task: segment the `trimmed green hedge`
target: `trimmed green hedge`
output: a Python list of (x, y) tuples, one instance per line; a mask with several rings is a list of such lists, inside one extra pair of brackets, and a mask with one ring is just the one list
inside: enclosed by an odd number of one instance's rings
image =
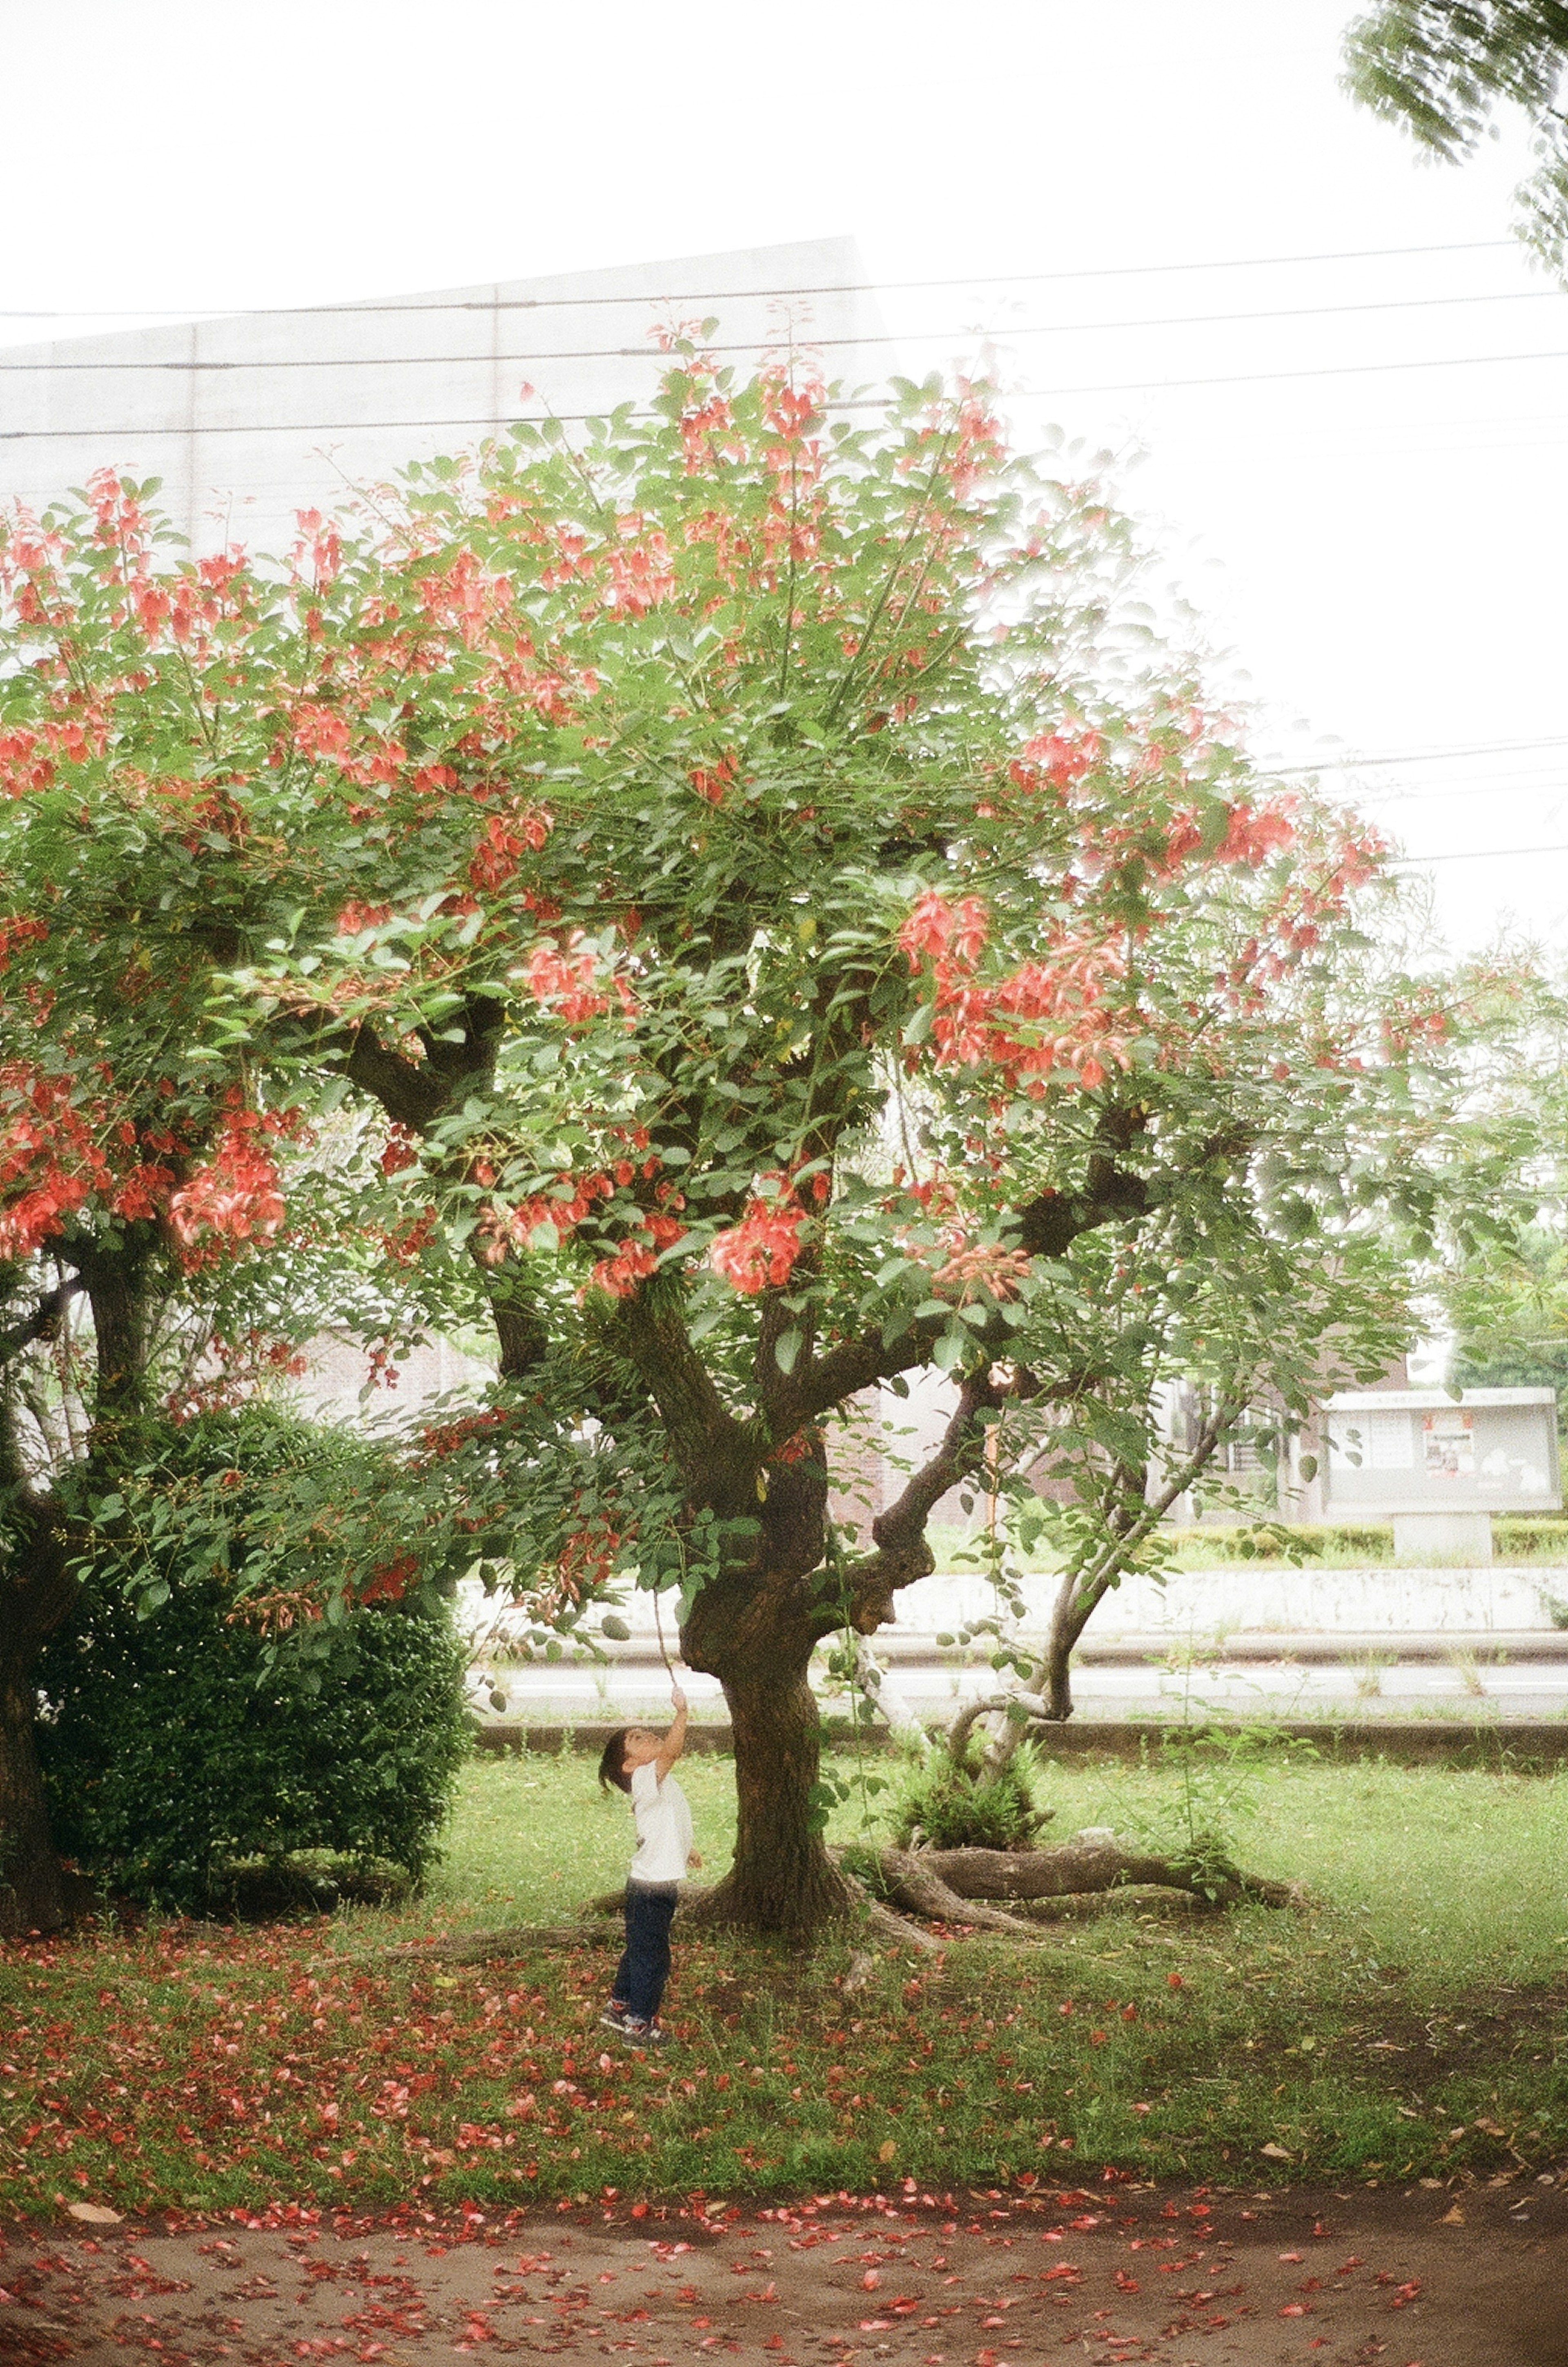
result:
[[(1377, 1564), (1392, 1562), (1393, 1554), (1392, 1522), (1298, 1523), (1272, 1521), (1264, 1525), (1200, 1525), (1173, 1532), (1183, 1565), (1294, 1559), (1285, 1546), (1294, 1546), (1305, 1566), (1329, 1556)], [(1494, 1516), (1494, 1551), (1499, 1560), (1568, 1554), (1568, 1512)]]
[(463, 1703), (463, 1652), (440, 1598), (359, 1610), (310, 1634), (305, 1648), (277, 1653), (256, 1630), (230, 1621), (234, 1593), (223, 1581), (207, 1579), (177, 1584), (165, 1603), (145, 1618), (116, 1592), (85, 1594), (76, 1622), (45, 1648), (39, 1677), (47, 1705), (37, 1733), (57, 1841), (62, 1852), (121, 1895), (188, 1911), (209, 1911), (231, 1902), (235, 1862), (260, 1858), (276, 1865), (299, 1852), (323, 1851), (365, 1864), (391, 1863), (417, 1882), (430, 1864), (470, 1730)]

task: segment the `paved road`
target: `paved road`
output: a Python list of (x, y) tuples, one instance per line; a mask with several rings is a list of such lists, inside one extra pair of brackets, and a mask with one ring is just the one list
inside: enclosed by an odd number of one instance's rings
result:
[(966, 2191), (952, 2201), (829, 2198), (765, 2210), (558, 2212), (288, 2224), (212, 2223), (174, 2234), (147, 2227), (11, 2229), (0, 2237), (0, 2358), (10, 2367), (121, 2367), (133, 2353), (168, 2367), (293, 2367), (310, 2360), (423, 2367), (464, 2354), (667, 2367), (738, 2358), (754, 2367), (1001, 2367), (1068, 2358), (1184, 2367), (1568, 2367), (1568, 2191), (1518, 2183), (1503, 2189), (1249, 2194), (1121, 2186), (1008, 2201)]
[[(1568, 1716), (1568, 1630), (1478, 1634), (1456, 1631), (1235, 1634), (1215, 1644), (1172, 1636), (1139, 1635), (1086, 1643), (1074, 1673), (1074, 1703), (1086, 1719), (1220, 1714), (1307, 1720), (1406, 1716), (1511, 1722)], [(668, 1680), (652, 1643), (636, 1639), (604, 1665), (558, 1663), (497, 1669), (494, 1686), (506, 1702), (504, 1719), (527, 1725), (657, 1716), (668, 1703)], [(996, 1686), (995, 1675), (982, 1660), (939, 1648), (934, 1637), (894, 1632), (876, 1637), (874, 1648), (902, 1699), (924, 1720), (952, 1716), (963, 1701)], [(713, 1678), (683, 1676), (696, 1715), (723, 1715), (723, 1694)], [(476, 1703), (488, 1715), (488, 1688)]]

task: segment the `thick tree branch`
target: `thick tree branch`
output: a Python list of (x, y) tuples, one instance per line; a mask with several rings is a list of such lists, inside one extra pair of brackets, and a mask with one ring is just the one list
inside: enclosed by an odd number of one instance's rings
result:
[(488, 1082), (492, 1076), (505, 1025), (504, 1006), (491, 999), (476, 996), (466, 999), (460, 1014), (461, 1038), (455, 1042), (421, 1030), (422, 1058), (416, 1060), (388, 1046), (367, 1021), (333, 1039), (347, 1051), (343, 1067), (350, 1082), (380, 1104), (389, 1116), (416, 1132), (423, 1132), (478, 1082)]
[[(372, 1025), (364, 1022), (345, 1039), (344, 1072), (350, 1082), (379, 1104), (390, 1118), (416, 1133), (426, 1133), (468, 1090), (491, 1082), (504, 1025), (503, 1006), (489, 999), (474, 997), (464, 1006), (462, 1041), (453, 1044), (427, 1033), (422, 1034), (423, 1058), (416, 1060), (385, 1044)], [(469, 1250), (479, 1272), (497, 1336), (502, 1378), (519, 1380), (541, 1363), (549, 1347), (549, 1330), (535, 1303), (502, 1273), (488, 1267), (480, 1256), (479, 1239), (470, 1236)]]
[(691, 1342), (680, 1306), (671, 1301), (656, 1279), (618, 1304), (610, 1326), (618, 1350), (638, 1374), (658, 1409), (669, 1436), (671, 1453), (692, 1500), (721, 1511), (756, 1510), (755, 1477), (765, 1449), (729, 1411), (699, 1353)]
[(870, 1635), (889, 1616), (894, 1593), (931, 1573), (935, 1560), (925, 1534), (931, 1509), (949, 1489), (976, 1474), (984, 1464), (988, 1429), (980, 1415), (1002, 1405), (1004, 1391), (991, 1379), (988, 1363), (970, 1374), (961, 1385), (958, 1401), (935, 1454), (909, 1478), (900, 1495), (871, 1524), (876, 1553), (851, 1565), (847, 1572), (852, 1605), (852, 1623), (858, 1634)]
[[(815, 1419), (869, 1386), (924, 1365), (950, 1319), (945, 1314), (920, 1319), (889, 1343), (879, 1331), (842, 1342), (798, 1372), (798, 1380), (786, 1407), (793, 1424)], [(1098, 1156), (1090, 1160), (1086, 1190), (1080, 1194), (1043, 1195), (1019, 1211), (1020, 1244), (1030, 1256), (1060, 1257), (1077, 1238), (1105, 1224), (1148, 1214), (1168, 1196), (1172, 1186), (1155, 1184)], [(1011, 1338), (1008, 1327), (998, 1320), (991, 1345), (998, 1353)]]

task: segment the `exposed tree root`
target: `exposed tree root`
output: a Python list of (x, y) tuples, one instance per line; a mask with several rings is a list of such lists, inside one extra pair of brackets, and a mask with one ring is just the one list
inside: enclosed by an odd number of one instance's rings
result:
[(897, 1946), (913, 1946), (924, 1954), (941, 1954), (943, 1944), (919, 1924), (898, 1913), (883, 1902), (865, 1895), (863, 1909), (872, 1932)]
[[(886, 1847), (878, 1854), (881, 1875), (893, 1902), (912, 1914), (1028, 1937), (1039, 1936), (1025, 1916), (1031, 1904), (1137, 1886), (1150, 1886), (1188, 1893), (1218, 1908), (1247, 1900), (1280, 1907), (1302, 1903), (1300, 1886), (1229, 1869), (1202, 1869), (1129, 1849), (1109, 1834), (1088, 1831), (1053, 1848), (1005, 1852), (979, 1849), (903, 1851)], [(1007, 1902), (1003, 1908), (987, 1906), (987, 1901)]]
[[(1222, 1908), (1247, 1901), (1282, 1908), (1305, 1903), (1303, 1887), (1232, 1869), (1203, 1869), (1127, 1848), (1107, 1830), (1089, 1829), (1051, 1849), (879, 1850), (877, 1862), (884, 1897), (874, 1897), (840, 1868), (841, 1898), (831, 1914), (809, 1931), (779, 1935), (808, 1941), (857, 1927), (879, 1941), (933, 1955), (942, 1945), (922, 1924), (932, 1920), (1035, 1942), (1058, 1903), (1139, 1886), (1188, 1895), (1204, 1908)], [(587, 1901), (580, 1923), (510, 1927), (423, 1943), (401, 1943), (386, 1953), (401, 1961), (473, 1964), (507, 1960), (546, 1948), (620, 1945), (620, 1931), (606, 1920), (624, 1907), (623, 1889)], [(723, 1886), (683, 1886), (675, 1921), (687, 1931), (736, 1928)]]

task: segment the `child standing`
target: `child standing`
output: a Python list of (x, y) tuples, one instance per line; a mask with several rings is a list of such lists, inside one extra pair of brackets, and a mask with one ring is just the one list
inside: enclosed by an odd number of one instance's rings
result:
[(692, 1822), (688, 1801), (671, 1772), (684, 1748), (688, 1704), (678, 1684), (671, 1687), (674, 1721), (665, 1736), (637, 1727), (620, 1729), (609, 1738), (600, 1761), (600, 1784), (615, 1784), (632, 1797), (638, 1842), (626, 1885), (626, 1947), (601, 2023), (637, 2044), (662, 2044), (668, 2036), (656, 2019), (671, 1965), (670, 1928), (686, 1869), (701, 1867), (701, 1858), (692, 1847)]

